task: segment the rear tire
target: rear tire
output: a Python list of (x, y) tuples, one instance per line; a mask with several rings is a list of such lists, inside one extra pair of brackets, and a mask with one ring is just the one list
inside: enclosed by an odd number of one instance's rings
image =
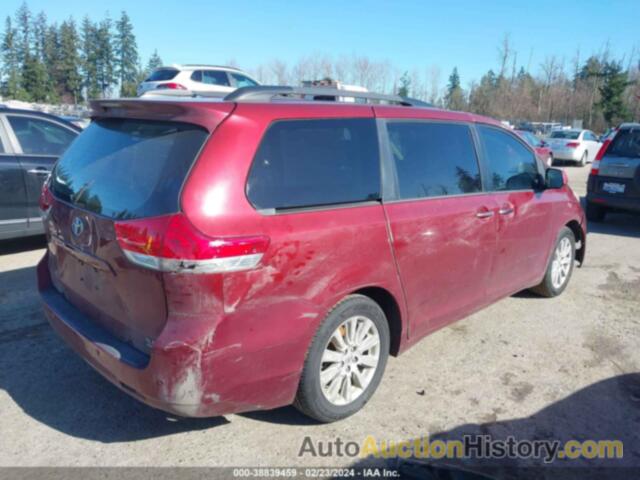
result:
[(600, 205), (593, 204), (592, 202), (586, 202), (586, 216), (588, 221), (593, 222), (600, 222), (604, 221), (606, 214), (606, 208)]
[(348, 417), (362, 408), (372, 396), (380, 383), (388, 358), (390, 339), (389, 327), (385, 314), (377, 303), (364, 295), (349, 295), (337, 304), (329, 313), (317, 330), (307, 353), (294, 405), (301, 412), (321, 422), (332, 422)]
[(533, 292), (545, 297), (554, 297), (560, 295), (564, 290), (568, 284), (572, 275), (575, 261), (575, 237), (571, 229), (565, 226), (561, 230), (558, 237), (542, 282), (538, 285), (530, 289)]
[(579, 166), (583, 167), (587, 165), (588, 157), (588, 155), (586, 151), (585, 151), (582, 156), (579, 162)]

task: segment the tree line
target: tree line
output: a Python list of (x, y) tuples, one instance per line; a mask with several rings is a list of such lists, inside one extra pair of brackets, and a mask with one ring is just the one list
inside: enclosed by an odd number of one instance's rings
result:
[[(509, 37), (505, 35), (496, 51), (496, 64), (479, 79), (464, 82), (455, 67), (444, 85), (441, 69), (434, 65), (402, 72), (388, 60), (378, 61), (359, 55), (337, 57), (317, 53), (301, 58), (293, 64), (277, 59), (246, 69), (265, 85), (298, 85), (304, 80), (315, 80), (327, 77), (382, 93), (396, 93), (426, 101), (438, 106), (477, 113), (512, 122), (525, 121), (556, 121), (567, 123), (581, 120), (584, 127), (599, 131), (623, 121), (640, 119), (640, 61), (634, 48), (626, 57), (615, 58), (606, 44), (600, 51), (582, 57), (579, 50), (571, 60), (551, 55), (534, 69), (530, 60), (525, 64), (520, 63), (518, 53), (512, 48)], [(85, 15), (79, 26), (72, 16), (59, 24), (48, 22), (44, 11), (33, 15), (25, 2), (13, 15), (6, 18), (0, 45), (0, 92), (3, 97), (37, 102), (60, 103), (81, 103), (90, 98), (135, 95), (136, 86), (150, 70), (163, 64), (156, 50), (142, 66), (132, 21), (124, 10), (116, 21), (107, 16), (96, 22)], [(235, 60), (227, 60), (228, 65), (236, 65)]]
[(85, 16), (79, 25), (72, 16), (59, 24), (49, 22), (44, 12), (34, 14), (24, 2), (12, 16), (6, 16), (0, 44), (0, 92), (3, 97), (27, 101), (53, 103), (80, 103), (89, 98), (106, 97), (117, 91), (122, 97), (135, 95), (136, 85), (148, 71), (163, 64), (156, 51), (150, 58), (144, 68), (141, 64), (136, 39), (131, 20), (124, 10), (116, 21), (107, 16), (97, 22)]
[(477, 81), (473, 80), (464, 85), (457, 68), (450, 73), (444, 86), (441, 68), (435, 65), (408, 71), (397, 70), (389, 61), (373, 61), (365, 56), (351, 56), (336, 58), (320, 54), (302, 58), (291, 66), (280, 60), (272, 60), (251, 70), (259, 81), (266, 84), (295, 85), (303, 80), (323, 78), (338, 79), (347, 84), (361, 85), (372, 91), (401, 94), (429, 102), (440, 107), (472, 112), (516, 123), (525, 121), (573, 123), (580, 120), (583, 126), (600, 132), (623, 121), (640, 120), (640, 61), (634, 49), (625, 57), (615, 58), (606, 44), (601, 50), (582, 58), (579, 50), (570, 61), (558, 56), (547, 56), (534, 73), (529, 60), (526, 65), (518, 64), (518, 53), (511, 46), (509, 36), (505, 35), (497, 50), (496, 66), (490, 69)]

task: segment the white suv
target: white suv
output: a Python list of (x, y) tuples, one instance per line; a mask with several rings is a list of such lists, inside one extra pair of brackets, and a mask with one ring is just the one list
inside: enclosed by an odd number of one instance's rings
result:
[(260, 85), (257, 81), (241, 70), (232, 67), (200, 65), (173, 65), (156, 68), (138, 87), (137, 92), (138, 96), (150, 91), (160, 89), (171, 89), (207, 92), (219, 92), (223, 95), (241, 87), (254, 86)]

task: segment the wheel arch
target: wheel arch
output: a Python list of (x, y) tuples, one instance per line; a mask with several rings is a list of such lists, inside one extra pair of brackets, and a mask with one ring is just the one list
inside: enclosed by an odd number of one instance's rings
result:
[(582, 228), (577, 220), (572, 220), (564, 225), (573, 232), (576, 242), (580, 242), (579, 245), (581, 247), (576, 249), (576, 259), (581, 267), (584, 260), (586, 248), (586, 237)]
[(381, 287), (375, 286), (369, 286), (350, 292), (353, 294), (359, 294), (369, 298), (378, 304), (385, 314), (389, 326), (390, 336), (390, 355), (395, 356), (399, 354), (403, 336), (403, 325), (402, 316), (399, 304), (393, 295), (387, 290)]

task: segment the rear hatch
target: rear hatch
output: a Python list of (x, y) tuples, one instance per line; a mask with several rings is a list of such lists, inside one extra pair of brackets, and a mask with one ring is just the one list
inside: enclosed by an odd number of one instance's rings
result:
[(640, 198), (640, 127), (633, 128), (623, 128), (614, 137), (599, 165), (599, 172), (594, 185), (596, 193), (631, 198)]
[[(208, 116), (209, 128), (184, 121), (162, 121), (154, 119), (106, 117), (95, 119), (70, 147), (54, 168), (48, 187), (54, 199), (45, 220), (49, 244), (49, 267), (53, 286), (77, 309), (121, 340), (147, 353), (166, 323), (167, 312), (162, 273), (133, 263), (125, 256), (117, 236), (118, 226), (133, 220), (164, 218), (179, 211), (180, 191), (187, 175), (208, 137), (216, 118), (218, 122), (232, 109), (228, 104), (222, 110)], [(144, 103), (132, 104), (136, 111), (145, 111)], [(118, 105), (116, 111), (131, 113), (128, 109)], [(156, 105), (159, 110), (170, 108)]]
[(139, 85), (137, 90), (137, 94), (140, 95), (150, 90), (152, 90), (158, 87), (158, 85), (169, 82), (175, 78), (179, 72), (179, 70), (175, 68), (160, 68), (155, 70)]

